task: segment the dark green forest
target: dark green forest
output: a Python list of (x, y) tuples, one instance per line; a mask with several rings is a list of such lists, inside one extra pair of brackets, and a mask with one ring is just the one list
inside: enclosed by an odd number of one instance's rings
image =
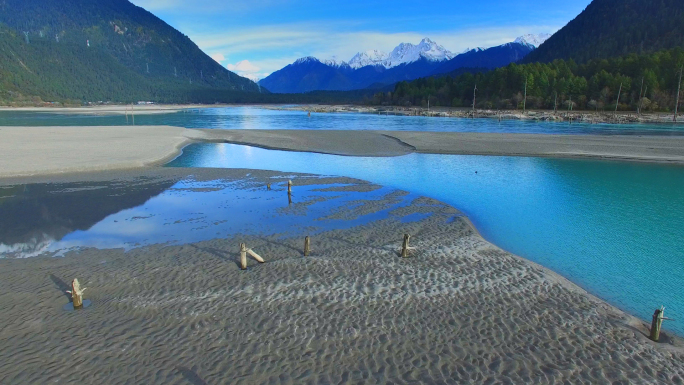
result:
[(33, 100), (54, 101), (96, 101), (129, 102), (141, 100), (151, 100), (159, 102), (208, 102), (210, 96), (194, 99), (204, 91), (213, 90), (212, 96), (219, 95), (227, 101), (244, 91), (259, 94), (262, 90), (253, 82), (229, 71), (202, 52), (190, 39), (150, 13), (126, 0), (0, 0), (0, 102)]
[(556, 59), (574, 60), (578, 63), (583, 63), (591, 59), (624, 56), (632, 53), (643, 54), (684, 46), (684, 1), (680, 0), (593, 0), (584, 11), (524, 59), (525, 63), (538, 62), (550, 62)]
[(483, 109), (523, 109), (525, 86), (527, 82), (527, 98), (524, 106), (530, 109), (552, 109), (557, 105), (558, 109), (614, 110), (620, 92), (619, 110), (636, 110), (642, 94), (641, 107), (646, 111), (668, 111), (674, 108), (680, 71), (684, 63), (684, 50), (679, 48), (654, 53), (639, 55), (635, 54), (609, 59), (595, 59), (579, 65), (572, 60), (555, 60), (550, 63), (513, 64), (488, 72), (468, 73), (453, 77), (427, 78), (397, 84), (393, 92), (376, 93), (369, 103), (379, 105), (426, 106), (429, 98), (431, 106), (471, 107), (473, 102), (473, 91), (477, 84), (476, 107)]

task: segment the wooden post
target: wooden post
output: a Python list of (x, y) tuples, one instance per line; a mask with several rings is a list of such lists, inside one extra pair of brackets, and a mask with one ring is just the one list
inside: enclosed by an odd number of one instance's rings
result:
[(310, 237), (308, 236), (305, 237), (304, 248), (304, 255), (305, 257), (308, 256), (311, 250), (310, 249)]
[(404, 258), (408, 258), (409, 254), (409, 245), (410, 235), (405, 233), (402, 246), (401, 257)]
[(678, 109), (679, 105), (680, 94), (681, 88), (682, 70), (684, 70), (684, 67), (681, 67), (680, 70), (678, 86), (677, 92), (675, 109), (674, 118), (674, 122), (677, 122)]
[(292, 186), (293, 184), (291, 180), (288, 180), (288, 194), (291, 194), (292, 192)]
[(658, 342), (659, 340), (661, 329), (663, 318), (663, 313), (664, 309), (662, 306), (661, 309), (656, 309), (653, 316), (652, 321), (651, 332), (650, 337), (652, 341)]
[(269, 182), (267, 185), (267, 191), (271, 191), (271, 185)]
[(83, 307), (83, 294), (86, 288), (81, 288), (79, 283), (77, 279), (72, 280), (72, 290), (66, 292), (71, 294), (73, 303), (74, 309), (79, 309)]
[(246, 258), (247, 252), (246, 244), (242, 243), (240, 245), (240, 261), (241, 269), (244, 270), (247, 268), (247, 256)]

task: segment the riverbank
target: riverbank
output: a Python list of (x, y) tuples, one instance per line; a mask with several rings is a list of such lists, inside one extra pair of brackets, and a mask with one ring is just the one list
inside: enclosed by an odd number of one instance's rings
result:
[(352, 134), (348, 131), (316, 130), (200, 130), (202, 134), (193, 137), (206, 141), (223, 142), (283, 150), (357, 156), (399, 156), (414, 152), (430, 154), (509, 156), (593, 159), (636, 161), (678, 164), (684, 164), (684, 136), (664, 137), (666, 136), (602, 135), (567, 135), (431, 132), (391, 131), (356, 131)]
[[(288, 237), (277, 234), (223, 234), (216, 239), (185, 245), (156, 245), (128, 251), (87, 249), (58, 258), (0, 259), (0, 343), (5, 347), (0, 354), (0, 383), (78, 382), (83, 383), (169, 383), (187, 381), (194, 383), (338, 383), (346, 381), (361, 383), (415, 382), (432, 383), (496, 382), (535, 383), (682, 383), (684, 376), (682, 341), (665, 334), (660, 345), (647, 340), (647, 325), (592, 296), (555, 273), (503, 251), (482, 240), (458, 211), (440, 202), (419, 197), (408, 206), (395, 209), (392, 217), (358, 226), (325, 231), (313, 237), (313, 255), (303, 258), (301, 249), (304, 233)], [(234, 181), (244, 189), (262, 188), (266, 183), (281, 184), (291, 178), (295, 183), (295, 203), (272, 221), (287, 221), (287, 214), (305, 210), (317, 197), (298, 202), (297, 186), (323, 183), (322, 190), (348, 189), (371, 192), (379, 187), (357, 180), (246, 170), (148, 168), (137, 170), (23, 178), (22, 183), (78, 183), (81, 190), (102, 179), (138, 186), (185, 179)], [(93, 306), (77, 313), (62, 310), (68, 301), (63, 289), (74, 276), (80, 279)], [(394, 202), (397, 192), (375, 199), (358, 201), (336, 215), (351, 218), (375, 213)], [(241, 272), (236, 265), (236, 244), (246, 242), (268, 261)], [(410, 259), (398, 258), (402, 233), (410, 232), (415, 251)]]
[[(674, 113), (648, 113), (638, 114), (633, 111), (628, 112), (622, 111), (615, 112), (609, 111), (574, 111), (560, 110), (556, 112), (545, 110), (529, 110), (524, 113), (520, 110), (509, 110), (479, 109), (474, 111), (469, 108), (435, 107), (430, 108), (422, 107), (378, 106), (346, 105), (298, 105), (296, 106), (264, 106), (264, 108), (280, 110), (303, 111), (317, 113), (361, 113), (385, 115), (414, 116), (457, 118), (484, 118), (502, 120), (528, 120), (585, 123), (598, 124), (654, 123), (673, 124)], [(678, 124), (684, 124), (684, 115), (680, 115)]]
[(8, 177), (102, 170), (128, 169), (161, 164), (177, 156), (185, 145), (194, 142), (225, 142), (273, 149), (352, 156), (380, 157), (405, 155), (411, 153), (508, 156), (600, 159), (684, 164), (684, 136), (667, 137), (663, 136), (504, 134), (480, 133), (386, 131), (282, 130), (199, 130), (165, 126), (126, 126), (82, 127), (0, 127), (0, 178)]
[(61, 114), (98, 115), (149, 115), (174, 113), (190, 109), (208, 108), (215, 107), (214, 105), (156, 105), (158, 104), (146, 105), (131, 104), (133, 105), (102, 105), (75, 107), (10, 107), (0, 106), (0, 112), (6, 111), (9, 112), (33, 112)]

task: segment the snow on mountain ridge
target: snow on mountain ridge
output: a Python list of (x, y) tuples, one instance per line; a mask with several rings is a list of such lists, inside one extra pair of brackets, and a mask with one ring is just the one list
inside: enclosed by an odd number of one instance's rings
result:
[[(298, 59), (294, 64), (301, 64), (313, 61), (317, 61), (332, 67), (338, 68), (348, 66), (355, 70), (367, 66), (375, 66), (379, 65), (389, 69), (404, 64), (412, 63), (423, 58), (430, 61), (447, 61), (452, 59), (458, 55), (449, 51), (429, 38), (425, 37), (419, 44), (415, 45), (408, 43), (402, 43), (393, 49), (390, 54), (377, 50), (371, 50), (358, 53), (347, 62), (341, 60), (334, 56), (330, 59), (322, 61), (314, 57), (310, 56)], [(549, 38), (552, 34), (546, 33), (538, 34), (526, 34), (515, 39), (514, 43), (528, 45), (536, 48)], [(486, 50), (481, 47), (465, 49), (461, 54), (473, 51), (478, 52)]]
[(515, 39), (514, 43), (525, 44), (530, 45), (537, 48), (542, 44), (549, 38), (553, 35), (549, 33), (541, 33), (539, 34), (526, 34)]

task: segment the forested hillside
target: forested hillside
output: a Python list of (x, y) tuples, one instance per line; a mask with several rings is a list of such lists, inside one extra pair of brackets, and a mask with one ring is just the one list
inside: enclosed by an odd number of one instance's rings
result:
[(548, 62), (558, 59), (572, 59), (580, 63), (596, 58), (607, 58), (635, 53), (640, 54), (678, 47), (684, 47), (684, 1), (680, 0), (594, 0), (583, 12), (525, 58), (523, 62)]
[(176, 102), (195, 101), (194, 97), (204, 89), (221, 90), (222, 95), (236, 94), (244, 91), (257, 93), (261, 90), (256, 84), (229, 71), (202, 52), (191, 40), (150, 13), (126, 0), (0, 0), (0, 100), (12, 100), (28, 96), (51, 100), (105, 101), (122, 102), (144, 100)]
[(598, 110), (614, 110), (620, 93), (619, 110), (636, 110), (640, 94), (645, 96), (641, 102), (645, 110), (666, 111), (674, 108), (680, 69), (684, 66), (684, 49), (676, 49), (641, 55), (632, 54), (624, 57), (592, 60), (580, 66), (573, 61), (557, 60), (550, 63), (511, 64), (505, 67), (483, 73), (467, 73), (456, 77), (426, 78), (396, 84), (394, 92), (377, 93), (371, 103), (413, 106), (427, 105), (428, 97), (432, 106), (471, 106), (473, 101), (473, 90), (477, 84), (477, 108), (513, 109), (522, 108), (525, 84), (527, 84), (527, 108), (540, 108), (553, 109), (557, 102), (558, 109), (568, 108)]

